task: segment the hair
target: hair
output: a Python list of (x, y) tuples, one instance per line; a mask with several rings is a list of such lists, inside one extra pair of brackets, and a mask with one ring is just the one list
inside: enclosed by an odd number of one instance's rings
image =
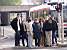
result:
[(17, 17), (21, 14), (17, 13)]
[(38, 19), (36, 18), (33, 20), (36, 21)]
[(42, 18), (40, 18), (39, 21), (40, 23), (42, 20)]
[(29, 19), (28, 22), (31, 22), (31, 19)]

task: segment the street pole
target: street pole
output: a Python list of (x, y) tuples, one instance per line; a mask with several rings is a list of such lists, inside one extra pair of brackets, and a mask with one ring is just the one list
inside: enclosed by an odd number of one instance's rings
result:
[(3, 38), (4, 36), (4, 25), (3, 27)]
[[(58, 12), (58, 29), (59, 41), (61, 41), (61, 18), (60, 14), (62, 13)], [(58, 0), (58, 4), (59, 4), (59, 0)]]
[(62, 38), (61, 43), (64, 43), (64, 28), (63, 17), (63, 3), (62, 6), (62, 10), (61, 15), (62, 13), (61, 20), (61, 40)]
[(58, 12), (58, 29), (59, 41), (61, 41), (61, 19), (60, 12)]

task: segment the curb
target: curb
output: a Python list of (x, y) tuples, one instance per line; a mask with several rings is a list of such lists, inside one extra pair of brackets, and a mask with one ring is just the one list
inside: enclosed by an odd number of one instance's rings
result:
[(9, 38), (6, 36), (4, 37), (2, 37), (0, 38), (1, 40)]
[(57, 46), (60, 47), (67, 47), (67, 42), (66, 44), (64, 43), (58, 43)]

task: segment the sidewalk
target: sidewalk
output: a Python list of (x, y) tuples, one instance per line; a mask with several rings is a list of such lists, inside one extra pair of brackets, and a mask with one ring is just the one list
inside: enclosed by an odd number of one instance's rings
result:
[(0, 40), (7, 39), (9, 37), (7, 36), (0, 35)]
[[(14, 34), (15, 34), (14, 30), (10, 26), (7, 26), (4, 28), (5, 37), (2, 36), (0, 36), (0, 49), (3, 49), (3, 48), (11, 48), (11, 47), (14, 47), (14, 41), (15, 39), (14, 39)], [(58, 45), (57, 48), (60, 48), (60, 47), (67, 47), (67, 37), (64, 38), (64, 43), (62, 43), (58, 41)], [(56, 48), (56, 46), (55, 47), (50, 47), (50, 48)], [(33, 45), (35, 42), (33, 41)], [(20, 48), (23, 48), (23, 47), (20, 47)], [(44, 47), (44, 48), (47, 48), (47, 47)], [(21, 44), (22, 44), (22, 43)], [(48, 47), (49, 48), (49, 47)]]
[(58, 47), (67, 47), (67, 37), (64, 38), (64, 43), (60, 42), (58, 38)]

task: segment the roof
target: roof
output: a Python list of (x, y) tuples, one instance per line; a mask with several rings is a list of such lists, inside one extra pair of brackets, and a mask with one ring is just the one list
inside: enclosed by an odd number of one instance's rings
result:
[(42, 9), (46, 10), (51, 9), (49, 10), (54, 10), (56, 9), (51, 6), (46, 4), (43, 4), (41, 5), (30, 8), (30, 12), (41, 10), (44, 10)]
[(30, 8), (30, 11), (37, 11), (43, 9), (49, 9), (49, 5), (45, 4), (43, 4), (41, 5)]
[(15, 5), (11, 6), (0, 6), (0, 12), (5, 12), (16, 11), (29, 11), (30, 8), (35, 7), (32, 5), (19, 5), (13, 6)]

